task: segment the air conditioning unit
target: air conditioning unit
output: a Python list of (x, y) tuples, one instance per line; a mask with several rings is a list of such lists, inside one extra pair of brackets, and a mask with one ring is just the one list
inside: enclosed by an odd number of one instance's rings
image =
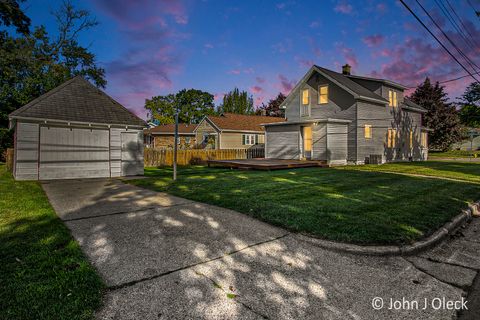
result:
[(373, 154), (369, 155), (369, 164), (382, 164), (382, 155), (378, 155)]

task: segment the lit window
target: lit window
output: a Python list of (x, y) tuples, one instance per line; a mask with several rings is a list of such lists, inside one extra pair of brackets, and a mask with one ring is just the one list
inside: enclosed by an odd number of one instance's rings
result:
[(412, 148), (413, 148), (413, 132), (414, 131), (410, 130), (409, 141), (409, 147)]
[(324, 104), (328, 103), (328, 86), (326, 85), (321, 85), (323, 86), (319, 86), (319, 88), (318, 93), (319, 91), (319, 96), (318, 103), (320, 104)]
[(395, 147), (396, 133), (396, 129), (388, 129), (387, 146), (389, 148), (393, 148)]
[(254, 145), (256, 142), (256, 135), (252, 134), (244, 134), (243, 136), (242, 134), (243, 145)]
[(389, 106), (393, 107), (397, 107), (398, 106), (397, 93), (396, 91), (390, 90), (389, 91)]
[(372, 126), (370, 125), (365, 125), (364, 130), (364, 135), (365, 139), (371, 139), (372, 137)]
[(304, 105), (308, 105), (309, 103), (309, 91), (308, 89), (304, 89), (302, 92), (302, 104)]
[(427, 146), (428, 136), (427, 132), (422, 132), (421, 135), (421, 145), (422, 147), (427, 148), (428, 144)]

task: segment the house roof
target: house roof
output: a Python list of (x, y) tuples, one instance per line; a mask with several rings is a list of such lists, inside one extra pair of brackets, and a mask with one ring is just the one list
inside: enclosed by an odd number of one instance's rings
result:
[(324, 68), (315, 65), (314, 67), (318, 69), (318, 71), (322, 73), (336, 82), (340, 85), (352, 92), (359, 98), (363, 98), (372, 99), (382, 103), (388, 103), (388, 100), (364, 87), (352, 80), (347, 76), (343, 74)]
[(264, 131), (262, 125), (268, 123), (284, 122), (286, 120), (284, 118), (264, 116), (249, 115), (245, 115), (230, 113), (225, 113), (219, 116), (207, 116), (206, 118), (215, 125), (218, 129), (222, 130), (243, 131)]
[(428, 110), (413, 102), (413, 101), (406, 97), (404, 97), (404, 103), (403, 108), (406, 109), (419, 112), (422, 113), (426, 113)]
[(81, 76), (76, 76), (28, 103), (10, 114), (9, 118), (13, 119), (20, 118), (30, 118), (40, 120), (54, 120), (89, 123), (120, 125), (127, 125), (145, 127), (147, 126), (145, 122)]
[[(153, 128), (145, 129), (144, 131), (145, 133), (158, 134), (174, 134), (175, 128), (175, 124), (163, 124), (165, 125), (160, 125)], [(196, 128), (197, 124), (191, 124), (179, 123), (178, 128), (178, 129), (179, 134), (187, 135), (189, 134), (194, 135), (194, 129)]]
[(375, 78), (363, 76), (353, 75), (347, 75), (348, 78), (355, 79), (365, 80), (369, 81), (378, 82), (395, 87), (403, 90), (408, 89), (408, 87), (390, 80), (379, 78)]

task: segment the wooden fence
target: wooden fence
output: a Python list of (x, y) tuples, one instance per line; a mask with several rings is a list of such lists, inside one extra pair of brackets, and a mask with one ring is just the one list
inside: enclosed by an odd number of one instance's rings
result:
[(5, 162), (6, 160), (6, 166), (7, 170), (11, 172), (13, 171), (14, 149), (10, 148), (9, 147), (6, 151)]
[[(200, 149), (178, 150), (177, 159), (177, 165), (184, 165), (205, 164), (207, 160), (226, 160), (241, 159), (264, 158), (264, 148), (252, 148), (250, 149), (230, 149), (212, 150)], [(157, 149), (145, 148), (144, 153), (144, 162), (145, 166), (169, 166), (173, 165), (173, 149)]]

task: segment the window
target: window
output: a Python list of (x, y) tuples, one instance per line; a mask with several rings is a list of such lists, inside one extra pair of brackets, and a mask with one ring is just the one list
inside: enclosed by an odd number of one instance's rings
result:
[(398, 106), (397, 93), (396, 91), (390, 90), (389, 91), (389, 106), (393, 107), (397, 107)]
[(302, 91), (302, 105), (309, 105), (309, 89), (305, 89), (303, 90)]
[(208, 143), (209, 138), (209, 134), (207, 133), (203, 133), (203, 136), (202, 143)]
[(372, 137), (372, 126), (370, 125), (365, 125), (364, 128), (364, 135), (365, 139), (371, 139)]
[(320, 85), (318, 91), (318, 103), (320, 104), (324, 104), (328, 103), (328, 85)]
[(421, 135), (421, 146), (425, 148), (427, 148), (428, 136), (427, 132), (422, 132)]
[(185, 137), (185, 144), (190, 144), (191, 140), (191, 137)]
[(410, 130), (409, 141), (409, 148), (412, 149), (413, 147), (413, 132), (414, 131)]
[(256, 144), (256, 135), (252, 134), (243, 134), (242, 137), (242, 144), (245, 145), (252, 145)]
[(388, 129), (387, 146), (389, 148), (393, 148), (395, 147), (396, 133), (396, 129)]

